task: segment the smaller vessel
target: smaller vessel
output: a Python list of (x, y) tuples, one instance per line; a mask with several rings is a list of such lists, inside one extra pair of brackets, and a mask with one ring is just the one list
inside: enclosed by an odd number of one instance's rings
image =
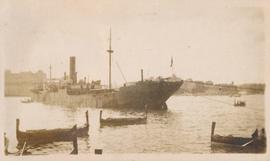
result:
[(147, 122), (147, 109), (144, 116), (142, 117), (138, 117), (122, 118), (111, 118), (103, 119), (102, 116), (102, 109), (100, 112), (100, 127), (107, 126), (120, 126), (129, 125), (142, 124), (146, 124)]
[(20, 101), (23, 103), (32, 103), (34, 101), (30, 98), (26, 98)]
[(67, 128), (47, 129), (32, 130), (20, 131), (20, 128), (19, 130), (20, 120), (16, 118), (16, 137), (18, 142), (18, 146), (19, 148), (24, 146), (24, 144), (31, 145), (45, 144), (48, 143), (60, 141), (72, 141), (76, 139), (77, 137), (81, 137), (88, 136), (89, 127), (88, 116), (88, 111), (86, 111), (86, 124), (82, 127), (78, 127), (77, 129), (77, 125), (75, 125), (71, 128)]
[(258, 136), (258, 132), (257, 128), (250, 138), (244, 137), (236, 137), (231, 135), (227, 136), (223, 136), (215, 134), (214, 134), (216, 122), (212, 122), (211, 137), (211, 146), (213, 142), (214, 143), (217, 143), (230, 146), (237, 147), (241, 150), (244, 148), (248, 148), (256, 150), (265, 150), (266, 146), (266, 138), (264, 130), (264, 128), (263, 127), (261, 136)]
[(234, 102), (234, 106), (246, 106), (246, 102), (244, 101), (235, 100)]

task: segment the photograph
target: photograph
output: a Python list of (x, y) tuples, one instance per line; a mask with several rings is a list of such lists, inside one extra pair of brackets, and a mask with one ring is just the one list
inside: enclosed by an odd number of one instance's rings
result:
[(57, 156), (65, 158), (82, 157), (88, 160), (92, 157), (108, 156), (106, 160), (118, 160), (115, 154), (125, 160), (150, 160), (171, 158), (177, 160), (184, 155), (209, 157), (222, 155), (227, 156), (254, 156), (267, 161), (268, 114), (267, 103), (267, 63), (269, 42), (266, 27), (269, 22), (266, 1), (240, 0), (136, 0), (50, 0), (46, 1), (36, 0), (3, 0), (1, 4), (0, 40), (1, 64), (1, 91), (4, 95), (1, 99), (1, 158), (7, 159), (25, 157), (35, 158)]

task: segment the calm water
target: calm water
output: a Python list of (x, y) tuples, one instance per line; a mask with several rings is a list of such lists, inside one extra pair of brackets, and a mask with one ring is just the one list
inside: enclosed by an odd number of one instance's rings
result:
[[(163, 153), (198, 153), (229, 152), (221, 148), (213, 150), (210, 145), (211, 121), (217, 122), (215, 133), (223, 135), (230, 135), (250, 137), (255, 128), (260, 128), (264, 127), (264, 95), (251, 95), (239, 97), (247, 102), (247, 107), (236, 107), (232, 106), (234, 98), (226, 96), (209, 96), (205, 97), (197, 96), (173, 96), (167, 101), (168, 107), (168, 111), (151, 111), (148, 115), (147, 124), (99, 128), (99, 109), (82, 107), (72, 108), (44, 105), (40, 103), (31, 103), (25, 104), (20, 101), (24, 98), (18, 98), (10, 97), (5, 99), (6, 117), (5, 130), (10, 141), (9, 151), (16, 151), (15, 121), (17, 117), (21, 119), (20, 128), (21, 130), (70, 127), (76, 124), (80, 126), (85, 123), (85, 111), (88, 110), (90, 119), (90, 129), (88, 138), (79, 138), (78, 142), (79, 148), (79, 153), (93, 153), (95, 149), (99, 148), (103, 149), (103, 153)], [(72, 143), (66, 142), (60, 142), (56, 143), (48, 144), (29, 150), (32, 154), (69, 154), (72, 150)], [(115, 117), (140, 116), (144, 113), (128, 111), (123, 112), (108, 110), (103, 110), (103, 117)]]

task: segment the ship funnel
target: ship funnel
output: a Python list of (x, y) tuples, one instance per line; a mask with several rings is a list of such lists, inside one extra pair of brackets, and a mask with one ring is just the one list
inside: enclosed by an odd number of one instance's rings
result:
[(141, 69), (141, 81), (143, 82), (144, 81), (143, 74), (143, 69)]
[(76, 84), (77, 83), (77, 79), (76, 64), (76, 58), (77, 57), (74, 56), (70, 57), (70, 75), (69, 76), (72, 81), (73, 84)]
[(64, 80), (66, 80), (67, 79), (66, 72), (64, 72)]

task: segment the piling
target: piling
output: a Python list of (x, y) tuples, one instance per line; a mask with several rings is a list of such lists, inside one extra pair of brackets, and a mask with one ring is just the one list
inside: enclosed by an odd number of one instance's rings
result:
[(101, 124), (102, 114), (102, 110), (100, 110), (100, 113), (99, 120)]
[(212, 142), (212, 138), (214, 135), (215, 128), (216, 122), (212, 122), (211, 133), (211, 140)]
[(73, 150), (70, 154), (78, 155), (76, 154), (78, 154), (78, 150), (77, 135), (77, 125), (73, 125), (75, 126), (71, 129), (74, 129), (75, 134), (74, 134), (73, 138), (72, 142), (73, 140)]
[(17, 117), (16, 122), (16, 138), (18, 138), (18, 134), (19, 130), (20, 121)]
[(141, 69), (141, 81), (143, 82), (144, 81), (143, 74), (143, 69)]
[(86, 116), (86, 125), (89, 126), (89, 119), (88, 114), (88, 110), (85, 112)]
[(147, 120), (148, 109), (148, 106), (149, 105), (145, 104), (145, 114)]

